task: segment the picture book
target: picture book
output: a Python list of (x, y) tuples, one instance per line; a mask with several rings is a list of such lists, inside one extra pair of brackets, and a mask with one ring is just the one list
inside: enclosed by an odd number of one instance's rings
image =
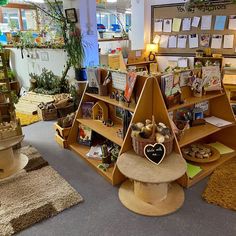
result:
[(82, 117), (85, 119), (92, 119), (92, 107), (94, 106), (94, 102), (83, 102), (81, 106), (82, 113)]
[(87, 76), (88, 84), (87, 91), (91, 93), (98, 94), (98, 90), (99, 86), (97, 76), (97, 68), (88, 68), (86, 69), (87, 71)]
[(202, 70), (203, 86), (205, 91), (211, 91), (220, 90), (222, 89), (221, 80), (221, 74), (219, 66), (206, 66), (208, 67), (203, 67)]
[(161, 89), (164, 95), (167, 97), (172, 95), (172, 89), (174, 85), (174, 75), (172, 74), (168, 74), (161, 76)]
[(84, 145), (91, 146), (92, 144), (92, 129), (91, 129), (88, 127), (82, 124), (79, 125), (78, 141), (79, 143)]
[(137, 76), (137, 75), (134, 71), (130, 71), (129, 73), (128, 71), (126, 82), (125, 92), (124, 95), (125, 99), (129, 102), (131, 98), (132, 94), (135, 84)]

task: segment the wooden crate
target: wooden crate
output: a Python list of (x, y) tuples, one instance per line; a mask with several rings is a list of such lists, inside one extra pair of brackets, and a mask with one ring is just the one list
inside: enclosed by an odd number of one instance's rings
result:
[(68, 144), (67, 140), (64, 139), (57, 134), (55, 134), (55, 140), (60, 146), (64, 148), (68, 148)]
[(65, 139), (67, 139), (68, 138), (71, 127), (67, 128), (63, 128), (56, 123), (54, 123), (54, 128), (58, 135)]
[(41, 120), (45, 121), (56, 120), (57, 118), (57, 111), (56, 109), (52, 109), (48, 110), (38, 108), (37, 110), (38, 112), (38, 116), (40, 119)]

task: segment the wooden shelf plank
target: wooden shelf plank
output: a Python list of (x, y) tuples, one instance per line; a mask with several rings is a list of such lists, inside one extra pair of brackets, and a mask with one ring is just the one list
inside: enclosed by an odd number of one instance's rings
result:
[(203, 163), (192, 163), (199, 166), (202, 168), (202, 171), (198, 174), (192, 179), (189, 178), (187, 187), (189, 187), (195, 184), (212, 173), (215, 169), (216, 168), (221, 165), (225, 162), (236, 156), (236, 152), (233, 152), (233, 153), (222, 155), (220, 159), (214, 162), (202, 164)]
[(181, 138), (179, 142), (179, 146), (182, 147), (200, 139), (205, 137), (206, 136), (210, 135), (221, 130), (221, 128), (215, 126), (208, 123), (207, 123), (204, 125), (192, 127), (184, 132), (184, 134)]
[(218, 93), (216, 94), (208, 94), (204, 95), (201, 97), (193, 97), (193, 96), (186, 99), (185, 102), (185, 103), (178, 105), (172, 107), (168, 109), (169, 112), (172, 111), (182, 108), (192, 105), (197, 104), (195, 103), (200, 103), (204, 101), (205, 101), (219, 97), (226, 95), (223, 93)]
[(93, 130), (99, 134), (100, 134), (106, 138), (117, 144), (117, 145), (122, 146), (123, 140), (117, 136), (117, 133), (119, 129), (122, 129), (122, 126), (118, 124), (114, 124), (114, 126), (112, 127), (108, 127), (106, 126), (100, 121), (95, 120), (91, 119), (77, 119), (78, 122), (89, 127)]
[(90, 147), (83, 145), (81, 145), (77, 143), (72, 143), (74, 144), (69, 145), (70, 150), (71, 149), (78, 154), (79, 154), (79, 156), (91, 165), (98, 173), (104, 177), (111, 183), (112, 183), (112, 178), (113, 174), (114, 166), (109, 167), (107, 171), (104, 171), (96, 167), (102, 162), (100, 160), (90, 159), (92, 158), (87, 158), (86, 155), (90, 149)]
[(105, 102), (115, 106), (119, 107), (123, 109), (130, 110), (128, 111), (134, 112), (135, 108), (136, 107), (131, 106), (129, 107), (124, 105), (120, 103), (114, 99), (112, 99), (108, 96), (101, 96), (97, 94), (96, 94), (87, 93), (85, 94), (89, 96)]

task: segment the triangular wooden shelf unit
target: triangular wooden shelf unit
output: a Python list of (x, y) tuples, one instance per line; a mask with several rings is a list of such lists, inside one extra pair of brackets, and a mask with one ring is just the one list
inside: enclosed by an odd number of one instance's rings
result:
[[(171, 121), (169, 116), (169, 112), (204, 101), (209, 101), (210, 113), (211, 116), (215, 116), (226, 120), (233, 123), (228, 127), (219, 128), (211, 125), (200, 126), (191, 128), (186, 132), (180, 141), (178, 141), (175, 135), (174, 142), (174, 152), (182, 156), (181, 149), (184, 146), (196, 141), (203, 141), (207, 143), (218, 141), (236, 150), (236, 144), (232, 137), (234, 137), (236, 133), (235, 119), (228, 99), (225, 92), (217, 94), (213, 93), (199, 98), (190, 97), (190, 92), (185, 103), (170, 109), (167, 109), (165, 104), (157, 78), (149, 77), (151, 78), (140, 77), (138, 80), (138, 90), (141, 91), (136, 107), (126, 109), (134, 112), (131, 123), (148, 120), (154, 115), (157, 122), (162, 122), (171, 128)], [(89, 151), (89, 147), (84, 146), (77, 143), (77, 139), (79, 124), (80, 123), (87, 125), (100, 134), (121, 146), (120, 155), (133, 149), (132, 146), (131, 131), (130, 126), (124, 140), (116, 138), (116, 130), (120, 128), (121, 124), (112, 128), (104, 128), (104, 126), (97, 125), (93, 121), (82, 119), (81, 105), (77, 112), (75, 120), (68, 139), (69, 148), (74, 151), (91, 165), (100, 174), (105, 177), (108, 181), (114, 185), (121, 183), (126, 177), (121, 173), (116, 165), (110, 168), (105, 172), (97, 168), (100, 161), (87, 158), (85, 154)], [(189, 187), (201, 180), (210, 174), (215, 168), (236, 155), (235, 152), (230, 154), (224, 155), (217, 161), (211, 163), (198, 165), (202, 168), (202, 171), (191, 180), (186, 174), (177, 181), (184, 187)], [(103, 101), (109, 105), (109, 110), (116, 105), (125, 108), (121, 105), (108, 97), (102, 97), (98, 95), (90, 94), (85, 92), (82, 99), (82, 103), (86, 101)]]

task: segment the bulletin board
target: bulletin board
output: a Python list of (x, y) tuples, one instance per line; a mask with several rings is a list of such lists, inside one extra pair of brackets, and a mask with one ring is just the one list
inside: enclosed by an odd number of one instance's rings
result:
[[(236, 57), (235, 47), (236, 43), (236, 30), (228, 30), (229, 18), (230, 15), (236, 15), (236, 4), (224, 3), (219, 3), (210, 7), (194, 8), (190, 11), (184, 11), (184, 3), (178, 4), (156, 5), (151, 7), (151, 43), (156, 35), (183, 35), (198, 34), (200, 42), (200, 35), (203, 34), (209, 34), (211, 37), (213, 34), (228, 35), (234, 35), (234, 45), (232, 49), (223, 49), (224, 36), (222, 42), (222, 49), (211, 49), (211, 53), (216, 53), (223, 54), (224, 57)], [(211, 30), (201, 30), (201, 19), (198, 27), (191, 27), (190, 31), (182, 31), (182, 22), (179, 32), (154, 32), (154, 27), (155, 19), (166, 19), (181, 18), (182, 20), (185, 18), (192, 18), (195, 16), (199, 16), (200, 18), (205, 15), (212, 15)], [(200, 46), (200, 43), (198, 48), (189, 48), (189, 40), (187, 37), (187, 43), (186, 48), (159, 48), (158, 55), (169, 56), (195, 56), (196, 49), (200, 49), (204, 50), (206, 48)], [(226, 16), (225, 29), (223, 30), (214, 30), (216, 16)], [(210, 47), (211, 45), (211, 39), (210, 41)]]

